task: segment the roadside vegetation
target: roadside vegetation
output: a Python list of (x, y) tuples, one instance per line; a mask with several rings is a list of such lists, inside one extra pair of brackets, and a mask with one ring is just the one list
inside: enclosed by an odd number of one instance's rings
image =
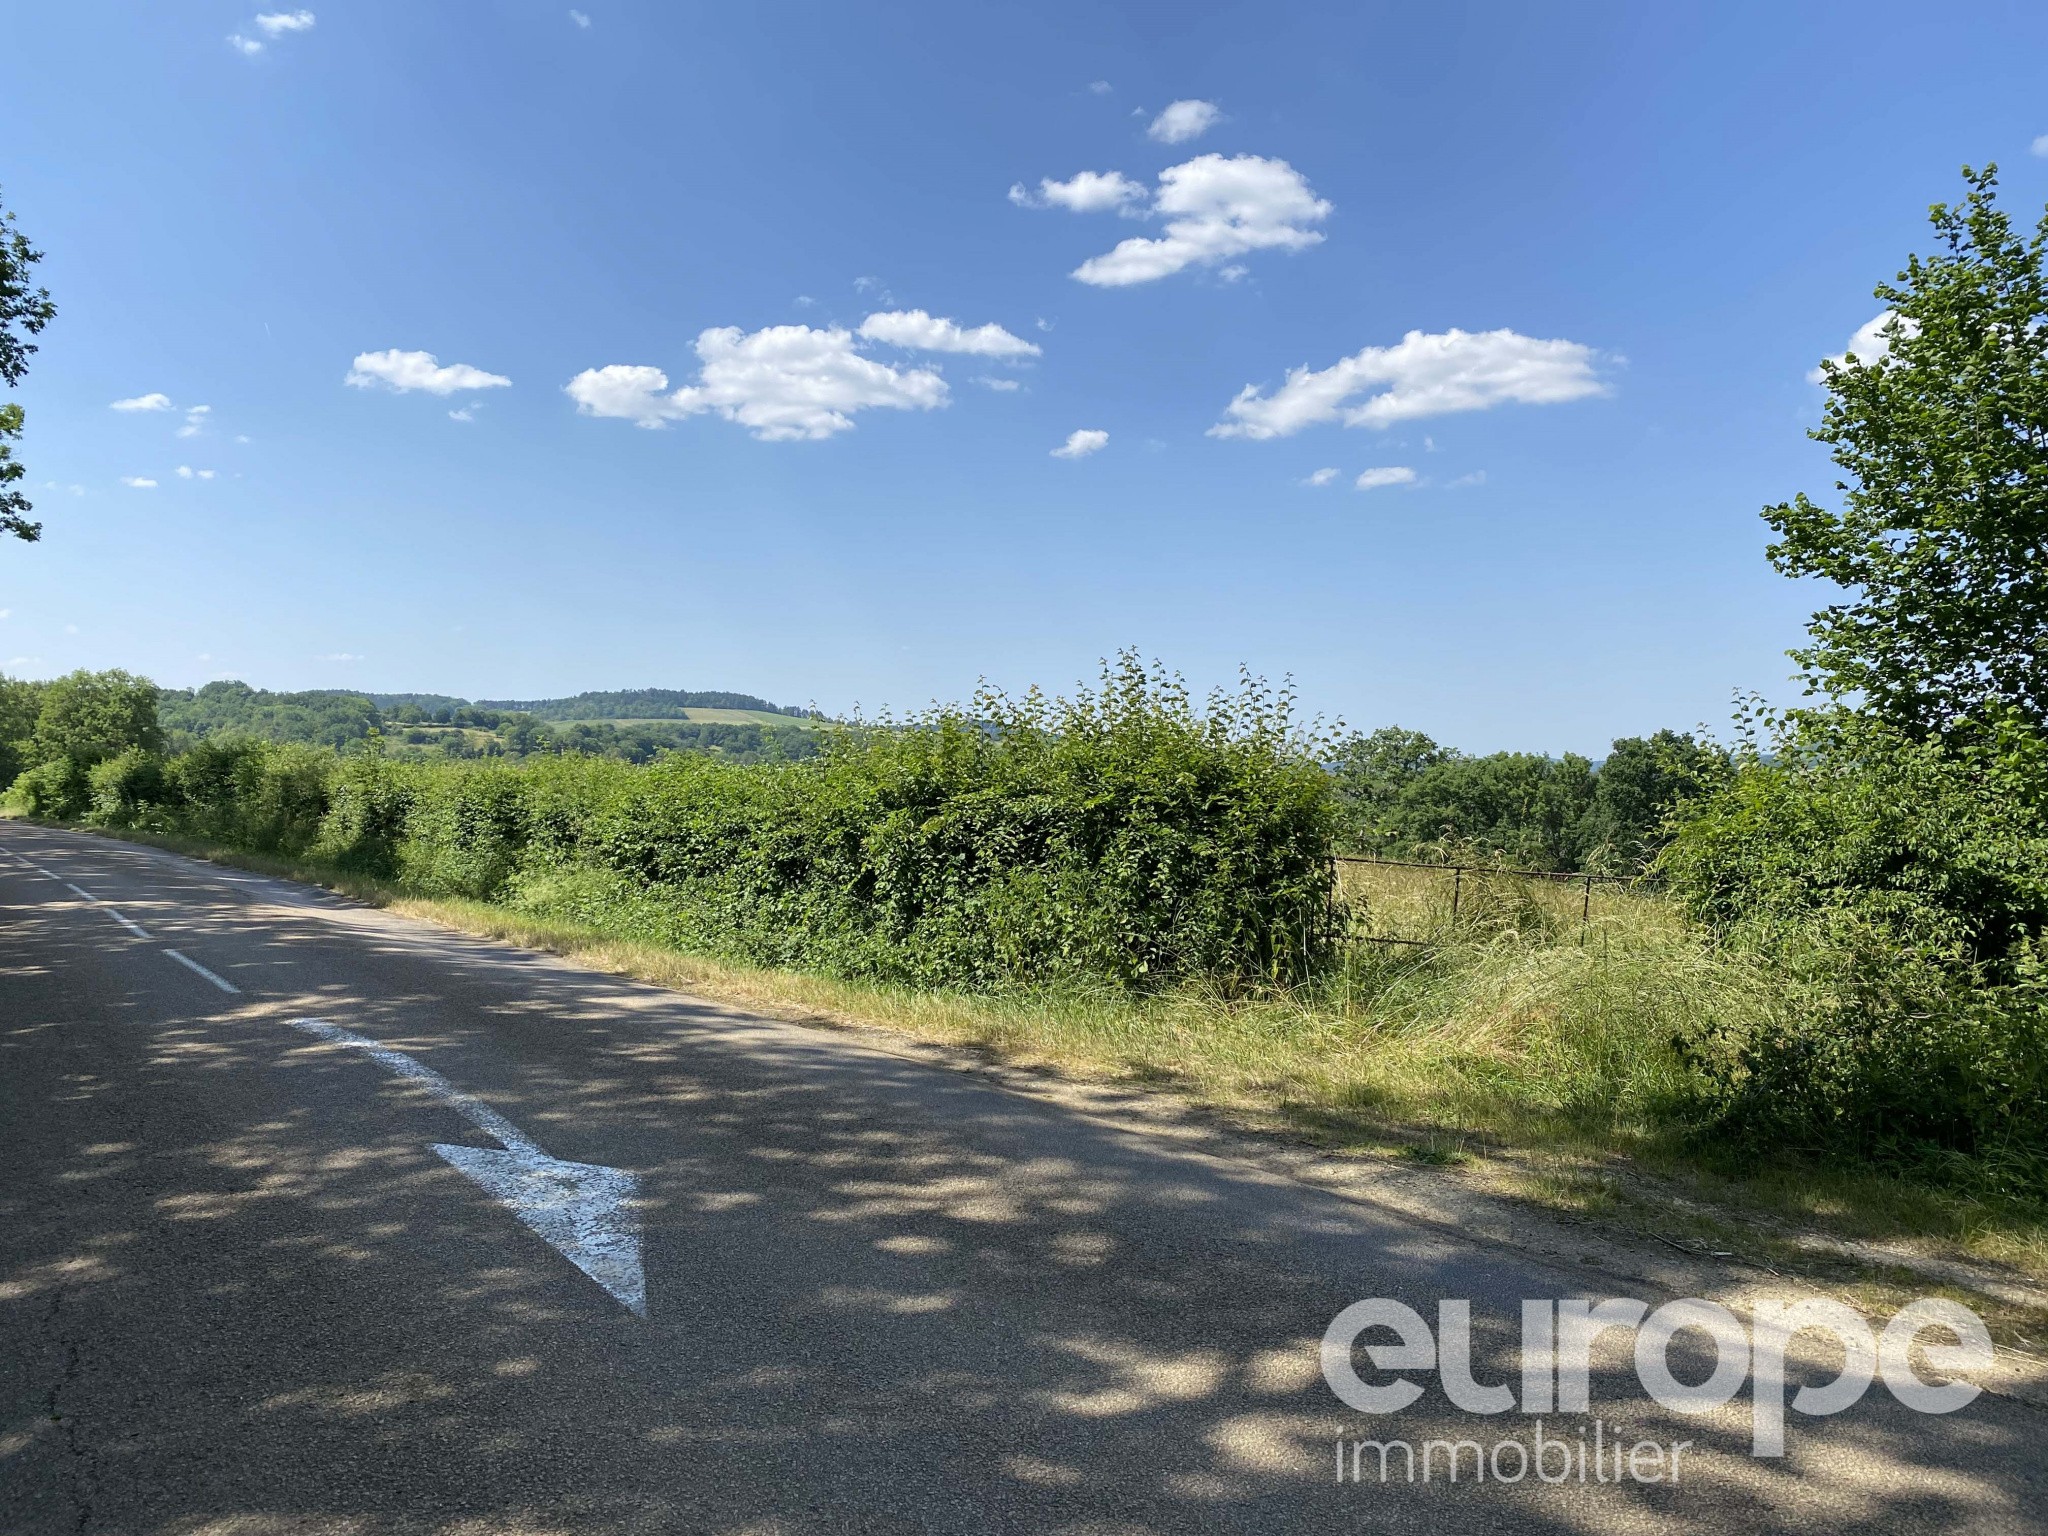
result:
[[(0, 762), (16, 812), (243, 856), (467, 926), (742, 1001), (899, 1028), (1077, 1072), (1173, 1088), (1250, 1120), (1345, 1147), (1395, 1149), (1426, 1161), (1519, 1160), (1525, 1193), (1600, 1209), (1645, 1170), (1741, 1210), (1793, 1216), (1856, 1235), (1930, 1239), (2048, 1276), (2048, 599), (2039, 553), (2048, 532), (2048, 234), (2014, 235), (1984, 173), (1933, 219), (1943, 247), (1878, 292), (1896, 316), (1882, 358), (1831, 361), (1823, 426), (1847, 488), (1836, 512), (1801, 499), (1767, 511), (1781, 570), (1836, 579), (1847, 596), (1814, 617), (1809, 706), (1782, 716), (1748, 705), (1723, 745), (1668, 732), (1617, 742), (1605, 760), (1458, 756), (1409, 731), (1338, 737), (1301, 724), (1292, 699), (1253, 680), (1203, 701), (1127, 654), (1073, 696), (983, 694), (959, 709), (815, 732), (816, 753), (745, 761), (667, 751), (644, 763), (556, 752), (498, 761), (402, 760), (381, 731), (322, 746), (223, 727), (174, 743), (155, 687), (120, 672), (0, 686)], [(1454, 913), (1439, 878), (1380, 863), (1335, 865), (1339, 852), (1629, 876), (1583, 892), (1502, 876), (1461, 883)], [(1365, 943), (1392, 914), (1427, 941)]]

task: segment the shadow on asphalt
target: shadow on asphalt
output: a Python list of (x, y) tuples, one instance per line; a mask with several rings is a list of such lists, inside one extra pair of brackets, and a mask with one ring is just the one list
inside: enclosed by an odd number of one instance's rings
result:
[[(1473, 1300), (1477, 1379), (1517, 1383), (1520, 1299), (1588, 1294), (1585, 1283), (1252, 1171), (1178, 1153), (958, 1075), (487, 944), (449, 937), (309, 892), (298, 909), (138, 851), (49, 837), (36, 853), (152, 931), (136, 941), (59, 886), (11, 868), (0, 876), (0, 1382), (0, 1529), (218, 1535), (278, 1532), (1021, 1532), (1829, 1530), (1990, 1532), (2041, 1529), (2043, 1417), (1990, 1397), (1943, 1420), (1909, 1413), (1878, 1388), (1839, 1418), (1792, 1421), (1784, 1461), (1750, 1458), (1748, 1395), (1703, 1418), (1661, 1411), (1611, 1353), (1594, 1377), (1604, 1440), (1690, 1442), (1680, 1485), (1501, 1482), (1489, 1475), (1381, 1480), (1370, 1452), (1361, 1483), (1338, 1479), (1354, 1439), (1531, 1441), (1531, 1419), (1457, 1413), (1434, 1386), (1412, 1410), (1374, 1421), (1341, 1407), (1321, 1379), (1316, 1347), (1330, 1317), (1362, 1296)], [(501, 1111), (554, 1156), (632, 1169), (641, 1179), (650, 1318), (636, 1320), (434, 1154), (432, 1142), (489, 1142), (411, 1084), (287, 1026), (316, 1015), (405, 1051)], [(186, 947), (244, 990), (230, 998), (161, 961), (162, 943)], [(1543, 1430), (1574, 1445), (1591, 1419), (1559, 1414)], [(1680, 1377), (1704, 1376), (1704, 1356), (1673, 1351)]]

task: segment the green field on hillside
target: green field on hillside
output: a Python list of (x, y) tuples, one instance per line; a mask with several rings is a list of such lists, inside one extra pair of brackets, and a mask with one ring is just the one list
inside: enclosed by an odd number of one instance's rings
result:
[[(690, 723), (747, 725), (807, 729), (826, 728), (830, 723), (810, 717), (752, 709), (690, 707), (682, 712), (681, 718)], [(675, 717), (607, 716), (591, 718), (588, 723), (607, 723), (623, 727), (674, 723)]]

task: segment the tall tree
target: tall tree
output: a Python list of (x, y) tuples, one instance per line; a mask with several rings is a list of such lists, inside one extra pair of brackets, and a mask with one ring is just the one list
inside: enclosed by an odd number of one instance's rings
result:
[[(18, 386), (37, 347), (25, 338), (40, 333), (57, 311), (46, 289), (30, 287), (30, 270), (43, 257), (16, 228), (14, 216), (0, 206), (0, 380), (11, 389)], [(13, 443), (23, 431), (24, 413), (19, 403), (0, 404), (0, 532), (31, 541), (40, 537), (40, 525), (27, 519), (33, 506), (16, 487), (26, 469), (15, 456)]]
[(86, 768), (133, 747), (153, 752), (161, 751), (165, 743), (158, 716), (159, 689), (148, 679), (117, 669), (94, 673), (82, 669), (43, 685), (35, 730), (29, 742), (29, 754), (39, 763), (63, 757)]
[(1878, 343), (1821, 366), (1829, 397), (1822, 425), (1809, 435), (1834, 449), (1842, 509), (1826, 511), (1802, 495), (1763, 514), (1780, 537), (1768, 550), (1774, 566), (1789, 576), (1819, 575), (1849, 589), (1850, 596), (1819, 611), (1808, 626), (1812, 644), (1793, 653), (1820, 689), (1837, 697), (1860, 695), (1866, 708), (1907, 730), (1944, 730), (1989, 710), (2016, 710), (2037, 726), (2048, 725), (2048, 276), (2048, 213), (2031, 239), (2021, 238), (1995, 202), (1996, 166), (1963, 171), (1969, 190), (1964, 202), (1930, 209), (1943, 249), (1930, 258), (1912, 257), (1896, 282), (1875, 289), (1890, 310), (1873, 329)]

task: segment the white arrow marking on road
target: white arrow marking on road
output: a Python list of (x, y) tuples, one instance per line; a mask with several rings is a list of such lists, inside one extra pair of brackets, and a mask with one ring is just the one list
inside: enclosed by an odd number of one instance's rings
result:
[(498, 1201), (638, 1317), (648, 1316), (639, 1227), (632, 1203), (638, 1190), (635, 1174), (615, 1168), (553, 1159), (498, 1112), (455, 1086), (438, 1072), (402, 1052), (320, 1019), (293, 1019), (292, 1026), (331, 1043), (362, 1051), (392, 1072), (418, 1084), (502, 1145), (504, 1151), (436, 1143), (432, 1150)]

